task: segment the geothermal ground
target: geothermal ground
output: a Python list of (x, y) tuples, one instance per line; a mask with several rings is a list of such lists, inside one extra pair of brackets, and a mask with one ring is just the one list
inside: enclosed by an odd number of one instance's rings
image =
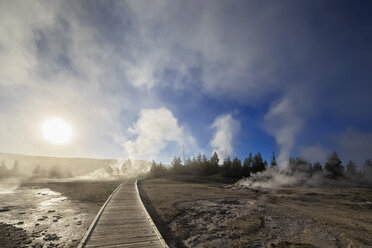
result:
[(170, 246), (183, 247), (372, 247), (372, 190), (364, 188), (355, 188), (335, 186), (313, 188), (305, 187), (285, 187), (268, 190), (246, 189), (229, 184), (205, 182), (199, 182), (195, 179), (172, 179), (147, 179), (142, 181), (140, 185), (140, 191), (145, 204), (159, 229)]
[(82, 182), (49, 182), (25, 183), (19, 186), (6, 190), (0, 191), (0, 248), (37, 247), (77, 247), (81, 239), (102, 205), (120, 182), (93, 182), (86, 181)]

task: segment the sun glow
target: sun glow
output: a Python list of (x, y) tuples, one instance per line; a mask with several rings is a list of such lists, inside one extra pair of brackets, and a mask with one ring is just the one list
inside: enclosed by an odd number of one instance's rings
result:
[(43, 124), (42, 129), (43, 136), (50, 142), (54, 144), (65, 144), (69, 142), (72, 136), (73, 131), (71, 126), (65, 121), (63, 119), (57, 118), (47, 119)]

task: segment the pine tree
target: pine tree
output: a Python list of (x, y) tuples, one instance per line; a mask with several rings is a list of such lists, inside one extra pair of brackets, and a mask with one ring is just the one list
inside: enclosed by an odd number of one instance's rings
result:
[(204, 153), (202, 156), (202, 165), (205, 165), (209, 162), (207, 157)]
[(2, 160), (2, 163), (0, 167), (0, 178), (5, 178), (9, 176), (10, 172), (8, 168), (6, 166), (4, 160)]
[(190, 157), (189, 156), (186, 160), (184, 168), (184, 173), (187, 174), (191, 174), (192, 168), (192, 161)]
[(219, 173), (219, 167), (218, 162), (219, 164), (219, 158), (216, 152), (215, 151), (210, 160), (211, 171), (211, 174), (215, 174)]
[(40, 165), (36, 165), (36, 166), (33, 171), (32, 174), (33, 177), (36, 178), (40, 178), (41, 176), (41, 170)]
[(231, 168), (231, 176), (235, 178), (241, 178), (242, 176), (242, 167), (241, 160), (236, 157), (233, 160)]
[(310, 174), (312, 173), (312, 167), (311, 163), (300, 157), (296, 157), (296, 160), (295, 158), (294, 163), (291, 168), (292, 168), (292, 171), (300, 172)]
[(264, 164), (262, 156), (260, 152), (259, 152), (254, 156), (253, 160), (252, 169), (252, 173), (256, 173), (262, 171), (266, 170), (265, 169), (265, 164)]
[(323, 169), (321, 164), (319, 163), (321, 162), (317, 162), (313, 165), (313, 169), (312, 169), (314, 173), (317, 172), (321, 172)]
[(153, 160), (152, 159), (152, 163), (150, 171), (150, 175), (153, 177), (157, 177), (157, 172), (156, 174), (157, 169), (157, 165), (155, 161)]
[(215, 152), (214, 152), (211, 158), (211, 164), (217, 164), (217, 166), (219, 162), (219, 158), (217, 153)]
[(372, 161), (369, 159), (367, 159), (364, 164), (363, 167), (363, 175), (364, 179), (368, 181), (368, 182), (372, 182)]
[(243, 165), (243, 169), (242, 174), (244, 177), (249, 177), (251, 172), (253, 160), (253, 156), (250, 152), (248, 158), (245, 158)]
[(165, 175), (166, 171), (166, 169), (163, 165), (161, 161), (158, 166), (158, 177), (160, 177), (164, 175)]
[(197, 160), (197, 163), (199, 167), (202, 163), (202, 155), (199, 153), (196, 160)]
[(278, 165), (276, 161), (275, 151), (274, 153), (273, 151), (272, 155), (271, 162), (270, 161), (271, 167), (277, 167)]
[(198, 163), (195, 157), (193, 155), (191, 162), (191, 174), (196, 175), (194, 174), (198, 174)]
[(210, 162), (204, 153), (201, 160), (201, 166), (200, 175), (203, 176), (207, 176), (211, 174), (211, 169)]
[(337, 153), (335, 152), (333, 152), (327, 159), (326, 163), (325, 164), (325, 169), (327, 173), (328, 176), (335, 179), (344, 176), (344, 168), (340, 159), (339, 158)]
[(358, 171), (357, 173), (357, 168), (354, 162), (353, 161), (349, 161), (346, 167), (346, 173), (345, 173), (347, 178), (351, 179), (355, 179), (357, 177)]
[(230, 157), (226, 157), (228, 158), (224, 161), (222, 168), (222, 170), (223, 176), (228, 177), (232, 176), (231, 175), (231, 171), (232, 163)]
[(12, 168), (10, 172), (11, 175), (14, 176), (19, 176), (20, 170), (19, 162), (16, 160), (15, 160)]
[(62, 178), (62, 175), (60, 169), (58, 165), (56, 165), (51, 168), (50, 169), (48, 175), (49, 178)]
[(181, 159), (180, 157), (176, 157), (176, 155), (171, 163), (173, 167), (173, 170), (175, 174), (181, 174), (182, 172), (182, 164)]

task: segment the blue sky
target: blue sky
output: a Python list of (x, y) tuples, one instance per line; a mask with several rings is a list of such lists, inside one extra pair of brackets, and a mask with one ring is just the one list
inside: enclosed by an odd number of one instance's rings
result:
[[(200, 152), (209, 154), (216, 150), (221, 156), (227, 154), (243, 158), (250, 152), (261, 152), (269, 160), (272, 151), (276, 152), (282, 164), (291, 156), (302, 156), (311, 161), (323, 161), (331, 151), (336, 150), (344, 161), (351, 159), (359, 163), (372, 156), (372, 119), (371, 115), (372, 69), (372, 5), (369, 1), (141, 1), (32, 1), (0, 1), (0, 132), (0, 151), (38, 155), (109, 158), (114, 157), (169, 161), (172, 156), (181, 154), (183, 143), (189, 156)], [(57, 116), (70, 123), (75, 133), (69, 144), (54, 145), (47, 142), (39, 132), (44, 120)]]

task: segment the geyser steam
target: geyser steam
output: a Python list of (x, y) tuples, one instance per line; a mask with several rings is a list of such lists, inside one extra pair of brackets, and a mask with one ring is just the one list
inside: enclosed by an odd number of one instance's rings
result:
[(295, 142), (295, 137), (301, 129), (303, 124), (302, 120), (298, 116), (295, 107), (295, 103), (288, 98), (284, 98), (279, 102), (271, 106), (268, 113), (264, 116), (265, 127), (268, 132), (275, 137), (276, 142), (279, 146), (280, 151), (279, 152), (278, 162), (280, 169), (284, 169), (287, 167), (290, 154)]

